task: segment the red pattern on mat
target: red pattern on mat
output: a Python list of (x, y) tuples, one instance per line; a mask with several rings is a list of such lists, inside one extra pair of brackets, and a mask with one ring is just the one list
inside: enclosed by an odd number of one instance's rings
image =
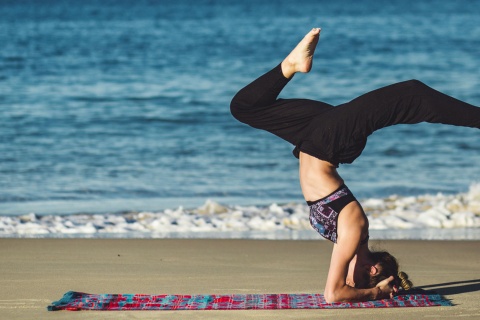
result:
[(448, 306), (452, 304), (437, 294), (420, 291), (411, 291), (407, 294), (401, 294), (391, 299), (362, 302), (327, 303), (322, 294), (240, 294), (218, 295), (174, 295), (118, 294), (91, 294), (71, 291), (66, 293), (62, 299), (54, 302), (47, 309), (51, 311), (62, 310), (76, 311), (81, 310), (235, 310), (258, 309), (320, 309), (343, 308), (370, 308)]

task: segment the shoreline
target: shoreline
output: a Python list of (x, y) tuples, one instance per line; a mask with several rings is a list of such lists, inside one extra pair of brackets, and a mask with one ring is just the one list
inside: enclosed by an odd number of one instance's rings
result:
[[(189, 209), (182, 207), (160, 211), (144, 211), (136, 212), (93, 214), (88, 213), (67, 215), (41, 215), (33, 213), (22, 215), (0, 215), (0, 237), (71, 237), (90, 238), (94, 237), (103, 238), (133, 237), (146, 238), (210, 238), (304, 239), (315, 238), (308, 218), (309, 209), (306, 203), (295, 202), (283, 204), (272, 203), (265, 206), (244, 206), (223, 204), (207, 199), (203, 205)], [(441, 239), (454, 240), (459, 239), (480, 240), (480, 184), (471, 185), (469, 192), (452, 195), (423, 195), (415, 197), (406, 197), (392, 196), (385, 198), (371, 198), (360, 201), (369, 220), (372, 239)]]
[(371, 247), (388, 250), (399, 259), (401, 269), (409, 274), (416, 287), (435, 290), (453, 302), (454, 307), (313, 310), (199, 311), (162, 311), (98, 312), (90, 311), (74, 312), (58, 311), (53, 313), (46, 311), (47, 305), (61, 298), (65, 292), (72, 290), (93, 293), (197, 294), (232, 293), (323, 293), (332, 245), (327, 241), (301, 240), (193, 239), (0, 239), (0, 284), (3, 289), (0, 293), (0, 318), (11, 319), (88, 319), (92, 318), (113, 319), (136, 317), (144, 319), (185, 319), (255, 319), (300, 319), (323, 318), (349, 319), (353, 316), (357, 319), (370, 319), (382, 316), (397, 319), (426, 318), (453, 318), (460, 315), (464, 319), (478, 319), (480, 315), (480, 282), (478, 268), (480, 261), (479, 241), (437, 241), (391, 240), (371, 241)]
[[(298, 241), (302, 240), (325, 241), (314, 229), (309, 230), (288, 230), (266, 231), (228, 231), (198, 232), (136, 232), (114, 233), (83, 233), (21, 234), (0, 234), (0, 239), (105, 239), (152, 239), (160, 240), (165, 239), (190, 240), (210, 240), (214, 239), (221, 240), (267, 240), (271, 241), (284, 240)], [(419, 229), (400, 229), (370, 230), (370, 239), (376, 241), (390, 240), (425, 241), (475, 241), (480, 240), (480, 228), (464, 228), (446, 229), (436, 228)]]

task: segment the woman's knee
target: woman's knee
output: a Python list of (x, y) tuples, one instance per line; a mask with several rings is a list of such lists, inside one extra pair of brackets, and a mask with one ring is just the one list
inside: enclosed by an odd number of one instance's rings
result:
[(242, 111), (242, 105), (239, 98), (236, 95), (232, 100), (230, 104), (230, 111), (233, 117), (239, 121), (243, 122), (242, 120), (246, 112)]
[(414, 91), (421, 91), (427, 88), (431, 88), (429, 87), (421, 81), (416, 79), (412, 79), (404, 82), (405, 85), (410, 88)]
[(242, 123), (251, 124), (254, 117), (253, 112), (255, 110), (255, 106), (248, 101), (248, 97), (245, 97), (241, 94), (237, 94), (232, 100), (230, 104), (230, 111), (233, 117)]

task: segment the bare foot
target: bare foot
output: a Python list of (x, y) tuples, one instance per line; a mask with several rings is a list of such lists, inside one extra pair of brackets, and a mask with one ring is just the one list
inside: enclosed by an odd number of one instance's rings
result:
[(313, 28), (299, 43), (292, 51), (284, 60), (281, 65), (283, 74), (286, 78), (290, 78), (297, 72), (301, 72), (306, 73), (310, 71), (312, 66), (314, 52), (319, 39), (321, 28)]

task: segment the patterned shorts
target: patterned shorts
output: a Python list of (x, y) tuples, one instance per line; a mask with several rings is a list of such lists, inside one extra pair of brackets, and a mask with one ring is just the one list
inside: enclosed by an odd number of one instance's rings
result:
[(337, 240), (337, 223), (338, 215), (345, 206), (356, 199), (346, 185), (342, 185), (335, 191), (329, 195), (319, 200), (311, 202), (307, 201), (310, 208), (310, 218), (309, 216), (310, 223), (314, 229), (318, 232), (325, 238), (335, 243)]

